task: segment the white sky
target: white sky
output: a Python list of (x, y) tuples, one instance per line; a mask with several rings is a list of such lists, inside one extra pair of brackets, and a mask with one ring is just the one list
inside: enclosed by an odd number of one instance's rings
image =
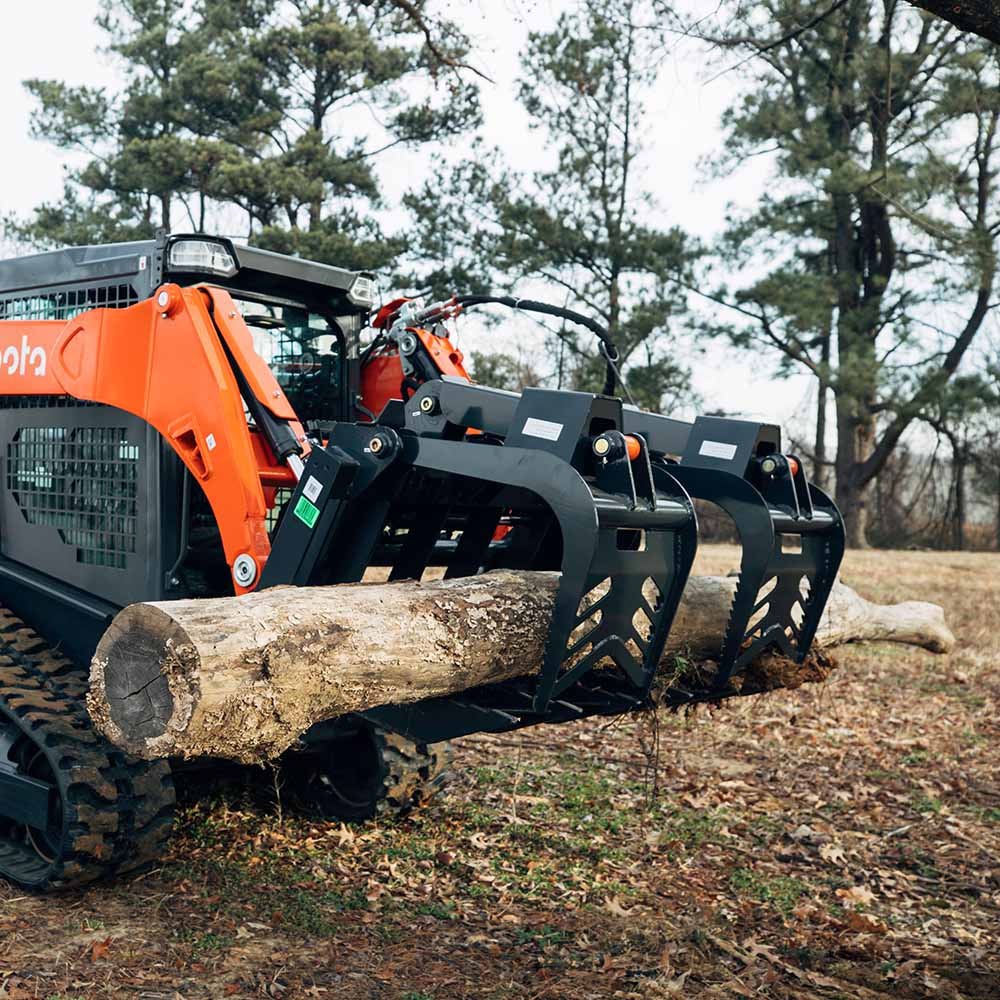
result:
[[(65, 160), (62, 153), (28, 137), (28, 121), (32, 104), (20, 83), (29, 77), (54, 78), (90, 86), (115, 85), (111, 61), (96, 50), (103, 40), (93, 23), (99, 0), (35, 0), (30, 4), (1, 0), (5, 53), (0, 63), (0, 134), (3, 138), (3, 166), (0, 175), (0, 214), (24, 213), (42, 201), (59, 197)], [(647, 185), (661, 206), (663, 224), (675, 224), (706, 238), (720, 228), (727, 202), (750, 203), (766, 181), (766, 164), (758, 163), (728, 181), (698, 184), (697, 162), (720, 147), (719, 115), (735, 96), (736, 82), (731, 73), (710, 79), (726, 65), (707, 66), (704, 53), (685, 43), (667, 48), (660, 83), (648, 105), (653, 133), (646, 164)], [(526, 117), (515, 101), (513, 83), (528, 30), (549, 26), (564, 4), (558, 0), (444, 0), (443, 5), (474, 40), (474, 63), (495, 81), (482, 84), (487, 141), (501, 147), (514, 168), (532, 169), (540, 155), (538, 137), (528, 131)], [(809, 423), (811, 381), (803, 376), (777, 381), (751, 357), (714, 344), (695, 364), (695, 385), (708, 408), (721, 407), (787, 425)], [(390, 200), (433, 170), (433, 155), (385, 158), (380, 170)], [(466, 329), (461, 342), (465, 350), (482, 345), (480, 337)], [(418, 161), (425, 173), (414, 170)]]

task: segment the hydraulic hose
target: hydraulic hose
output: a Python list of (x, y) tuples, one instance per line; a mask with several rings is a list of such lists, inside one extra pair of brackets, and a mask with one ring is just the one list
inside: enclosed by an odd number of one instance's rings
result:
[(570, 309), (538, 301), (507, 296), (479, 295), (465, 295), (454, 298), (454, 304), (466, 308), (479, 305), (498, 304), (514, 309), (539, 313), (570, 321), (587, 329), (596, 335), (601, 343), (601, 353), (606, 362), (606, 377), (603, 391), (605, 395), (613, 394), (616, 381), (621, 384), (623, 389), (631, 400), (631, 396), (617, 368), (616, 364), (619, 359), (619, 353), (607, 329), (591, 318)]

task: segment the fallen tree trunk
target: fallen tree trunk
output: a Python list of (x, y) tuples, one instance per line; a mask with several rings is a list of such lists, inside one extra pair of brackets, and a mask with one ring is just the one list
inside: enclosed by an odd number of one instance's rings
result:
[[(500, 571), (474, 577), (426, 583), (370, 583), (310, 588), (277, 588), (240, 597), (137, 604), (120, 611), (100, 643), (92, 663), (89, 711), (111, 741), (142, 758), (215, 756), (256, 763), (277, 757), (316, 722), (386, 704), (412, 702), (538, 671), (559, 578), (557, 573)], [(818, 646), (874, 637), (945, 651), (953, 642), (939, 607), (914, 603), (885, 607), (869, 603), (838, 583), (818, 633)], [(697, 658), (717, 649), (736, 585), (732, 578), (703, 577), (690, 580), (662, 662), (676, 673), (676, 651)], [(794, 678), (778, 686), (795, 686)]]

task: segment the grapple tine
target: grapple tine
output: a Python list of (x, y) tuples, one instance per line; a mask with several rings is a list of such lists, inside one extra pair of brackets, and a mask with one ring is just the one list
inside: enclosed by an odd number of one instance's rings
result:
[[(844, 552), (844, 527), (839, 511), (827, 495), (806, 481), (800, 460), (780, 453), (780, 432), (773, 426), (720, 418), (699, 418), (685, 429), (671, 419), (629, 410), (626, 425), (650, 439), (654, 452), (692, 497), (715, 504), (730, 516), (739, 535), (742, 555), (735, 593), (719, 648), (716, 673), (705, 696), (731, 694), (733, 678), (766, 649), (774, 648), (801, 662), (807, 655)], [(664, 456), (672, 452), (681, 456), (678, 464)]]
[(736, 527), (742, 548), (741, 562), (736, 589), (720, 647), (712, 689), (719, 692), (726, 689), (735, 670), (759, 593), (768, 578), (770, 564), (775, 544), (775, 531), (767, 507), (759, 493), (743, 478), (721, 470), (681, 465), (670, 469), (693, 497), (716, 504), (730, 516)]

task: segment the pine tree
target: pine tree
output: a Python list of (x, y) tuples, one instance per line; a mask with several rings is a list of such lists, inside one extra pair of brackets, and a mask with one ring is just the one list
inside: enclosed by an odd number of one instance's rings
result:
[[(642, 99), (658, 74), (662, 38), (652, 29), (649, 5), (638, 0), (583, 0), (560, 16), (553, 31), (531, 33), (523, 59), (519, 98), (532, 126), (546, 138), (556, 164), (550, 169), (519, 172), (503, 167), (500, 152), (476, 146), (474, 157), (407, 200), (418, 221), (412, 242), (418, 256), (433, 263), (421, 276), (441, 293), (459, 287), (475, 291), (494, 286), (531, 288), (541, 282), (563, 302), (589, 312), (607, 327), (620, 350), (630, 386), (639, 403), (656, 409), (690, 395), (687, 371), (676, 355), (676, 327), (684, 313), (685, 297), (675, 279), (687, 269), (692, 246), (678, 228), (658, 228), (648, 221), (657, 209), (641, 182), (640, 161), (649, 120)], [(604, 366), (590, 336), (566, 327), (551, 334), (565, 344), (570, 358), (564, 369), (564, 385), (595, 391), (603, 385)]]
[(955, 376), (930, 404), (920, 418), (947, 441), (950, 453), (950, 481), (947, 515), (947, 542), (949, 547), (958, 550), (965, 550), (967, 542), (966, 532), (970, 509), (970, 482), (982, 462), (977, 462), (993, 416), (1000, 413), (1000, 403), (992, 379), (977, 372)]
[[(421, 155), (416, 151), (424, 144), (440, 144), (477, 126), (480, 120), (477, 89), (471, 82), (452, 73), (439, 75), (438, 86), (430, 86), (437, 69), (433, 52), (413, 42), (413, 25), (389, 2), (364, 4), (347, 0), (290, 0), (286, 18), (275, 22), (261, 38), (246, 40), (263, 54), (281, 111), (280, 121), (267, 132), (273, 142), (267, 156), (245, 164), (230, 182), (230, 198), (245, 192), (262, 192), (263, 197), (246, 196), (245, 208), (261, 226), (253, 241), (265, 247), (349, 266), (372, 268), (385, 266), (403, 247), (399, 240), (386, 238), (371, 211), (381, 206), (375, 159), (393, 149), (393, 156)], [(351, 108), (369, 108), (381, 122), (377, 140), (350, 127)], [(463, 52), (464, 39), (452, 30), (448, 51)]]
[(755, 209), (731, 221), (722, 251), (727, 267), (761, 277), (713, 294), (739, 317), (725, 332), (737, 342), (776, 362), (779, 371), (808, 370), (834, 395), (836, 414), (836, 497), (845, 515), (852, 545), (865, 543), (867, 491), (909, 426), (937, 400), (961, 365), (993, 302), (1000, 214), (996, 199), (1000, 113), (1000, 50), (896, 1), (849, 0), (830, 9), (802, 0), (765, 0), (751, 4), (732, 2), (722, 9), (726, 22), (711, 40), (736, 55), (747, 86), (725, 117), (726, 146), (715, 167), (723, 176), (734, 172), (745, 159), (767, 150), (775, 154), (775, 178)]
[(170, 228), (181, 192), (188, 189), (187, 171), (193, 154), (193, 139), (186, 126), (181, 76), (184, 62), (200, 45), (200, 32), (184, 28), (189, 6), (182, 0), (125, 0), (104, 3), (96, 21), (109, 40), (108, 51), (116, 56), (124, 77), (120, 94), (89, 87), (71, 87), (54, 80), (28, 80), (25, 85), (39, 103), (31, 123), (33, 136), (89, 158), (82, 168), (68, 170), (63, 201), (40, 207), (31, 220), (19, 228), (20, 237), (39, 243), (91, 242), (148, 237), (160, 226)]
[[(479, 122), (477, 90), (467, 79), (442, 71), (419, 31), (390, 4), (330, 0), (106, 0), (98, 21), (120, 66), (124, 85), (119, 93), (67, 86), (57, 81), (29, 81), (27, 85), (40, 104), (33, 120), (34, 136), (90, 158), (82, 168), (70, 172), (62, 202), (41, 207), (17, 233), (37, 243), (92, 242), (148, 236), (158, 228), (202, 230), (221, 221), (259, 245), (350, 267), (383, 267), (400, 250), (399, 240), (386, 236), (373, 215), (381, 205), (376, 159), (388, 147), (410, 156), (421, 144), (441, 142)], [(447, 50), (435, 43), (435, 52), (462, 53), (465, 40), (444, 22)]]

